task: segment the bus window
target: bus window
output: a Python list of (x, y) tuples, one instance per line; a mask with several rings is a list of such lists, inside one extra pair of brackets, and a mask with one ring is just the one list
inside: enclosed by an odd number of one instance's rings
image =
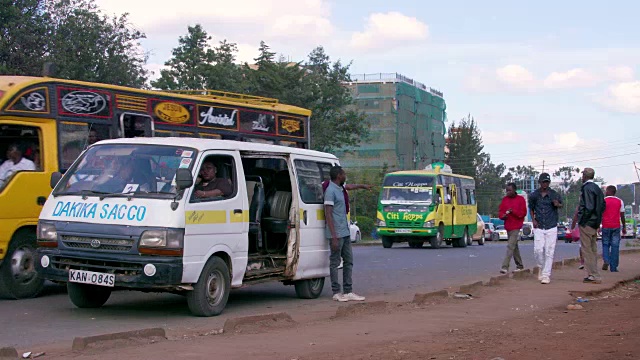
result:
[(14, 125), (2, 125), (0, 128), (0, 190), (6, 185), (14, 174), (20, 171), (42, 171), (40, 147), (41, 134), (38, 127)]
[(153, 132), (154, 132), (152, 119), (147, 115), (133, 114), (127, 113), (123, 113), (120, 118), (120, 132), (121, 136), (125, 138), (142, 137), (151, 137)]

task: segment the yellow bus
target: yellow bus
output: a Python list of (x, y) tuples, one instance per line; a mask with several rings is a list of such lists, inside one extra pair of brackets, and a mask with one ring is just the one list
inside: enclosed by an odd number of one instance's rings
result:
[(426, 241), (434, 248), (440, 248), (444, 243), (458, 247), (465, 247), (472, 244), (472, 236), (477, 231), (477, 208), (475, 194), (475, 180), (471, 177), (454, 174), (443, 168), (444, 164), (436, 164), (433, 169), (393, 172), (385, 175), (378, 204), (377, 219), (377, 234), (382, 240), (383, 247), (388, 248), (399, 242), (408, 242), (411, 248), (421, 248)]
[(43, 281), (37, 274), (34, 267), (37, 223), (41, 209), (51, 190), (50, 181), (52, 173), (65, 171), (88, 145), (100, 140), (115, 138), (148, 137), (193, 137), (236, 140), (274, 144), (303, 148), (309, 148), (309, 126), (310, 110), (280, 103), (275, 99), (209, 90), (170, 92), (144, 90), (103, 84), (38, 77), (0, 76), (0, 154), (5, 155), (0, 158), (0, 272), (0, 296), (12, 298), (26, 298), (36, 296), (43, 288)]

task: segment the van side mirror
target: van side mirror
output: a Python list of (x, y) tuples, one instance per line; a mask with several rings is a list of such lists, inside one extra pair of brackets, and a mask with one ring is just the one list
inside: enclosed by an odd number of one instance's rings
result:
[(62, 177), (62, 173), (60, 172), (54, 172), (51, 174), (50, 181), (50, 186), (53, 190), (54, 189)]
[(436, 205), (440, 204), (441, 201), (440, 196), (439, 194), (435, 194), (434, 199), (434, 204)]
[(193, 186), (194, 180), (190, 170), (189, 170), (185, 168), (179, 168), (176, 172), (176, 186), (177, 190), (183, 190)]

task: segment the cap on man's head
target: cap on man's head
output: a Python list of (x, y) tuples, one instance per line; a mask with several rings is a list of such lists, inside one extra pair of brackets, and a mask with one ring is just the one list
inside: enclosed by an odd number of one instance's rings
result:
[(547, 173), (541, 173), (539, 177), (539, 178), (538, 182), (542, 183), (543, 182), (551, 182), (551, 179), (549, 174)]

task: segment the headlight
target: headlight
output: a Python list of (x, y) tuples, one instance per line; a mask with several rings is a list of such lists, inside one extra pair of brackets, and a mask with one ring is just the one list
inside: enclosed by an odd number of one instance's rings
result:
[(39, 221), (37, 228), (37, 236), (38, 240), (48, 242), (57, 242), (58, 237), (57, 236), (57, 231), (55, 225), (51, 223)]
[(184, 230), (172, 229), (167, 229), (163, 230), (148, 230), (143, 232), (140, 239), (139, 245), (140, 247), (161, 248), (159, 247), (165, 248), (178, 249), (183, 247), (184, 235)]
[(384, 227), (386, 226), (386, 222), (383, 220), (378, 220), (378, 222), (377, 226), (380, 227)]
[(435, 224), (434, 220), (429, 220), (431, 221), (426, 221), (423, 225), (423, 227), (427, 228), (431, 228), (435, 226)]

